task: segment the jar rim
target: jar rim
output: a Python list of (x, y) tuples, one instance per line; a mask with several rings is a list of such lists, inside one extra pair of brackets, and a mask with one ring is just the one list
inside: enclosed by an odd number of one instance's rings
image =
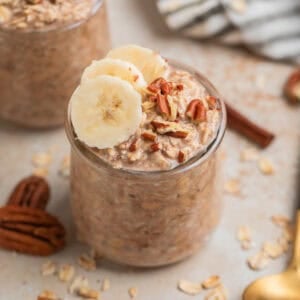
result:
[(50, 25), (43, 28), (32, 28), (24, 29), (20, 30), (16, 28), (6, 28), (2, 26), (0, 26), (0, 30), (8, 32), (8, 33), (13, 31), (14, 35), (15, 33), (28, 34), (39, 34), (57, 31), (65, 31), (70, 30), (79, 26), (83, 23), (85, 22), (91, 17), (96, 14), (96, 12), (100, 9), (103, 4), (104, 0), (94, 0), (94, 4), (93, 2), (89, 14), (86, 15), (86, 17), (80, 20), (72, 22), (72, 21), (69, 22), (65, 24), (62, 24), (58, 26)]
[(209, 144), (204, 152), (200, 152), (185, 162), (171, 169), (163, 170), (146, 171), (121, 168), (113, 168), (112, 165), (102, 159), (92, 152), (89, 147), (77, 139), (73, 130), (70, 115), (70, 101), (68, 105), (67, 116), (65, 122), (65, 131), (72, 148), (95, 168), (101, 167), (107, 169), (115, 175), (119, 174), (136, 176), (153, 177), (159, 176), (163, 174), (168, 175), (174, 175), (191, 169), (205, 162), (218, 148), (223, 139), (226, 130), (227, 118), (225, 103), (217, 90), (211, 82), (207, 78), (194, 68), (171, 59), (167, 59), (170, 64), (176, 68), (189, 72), (202, 84), (209, 94), (217, 98), (219, 102), (221, 110), (221, 118), (217, 132), (214, 139)]

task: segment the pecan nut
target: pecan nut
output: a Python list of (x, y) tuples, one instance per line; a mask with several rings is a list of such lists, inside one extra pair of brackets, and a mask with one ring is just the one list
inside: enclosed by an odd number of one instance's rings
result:
[(42, 210), (29, 207), (22, 207), (10, 205), (0, 208), (0, 246), (9, 250), (12, 250), (23, 253), (43, 256), (52, 254), (65, 246), (65, 231), (63, 225), (54, 217)]
[(284, 89), (284, 93), (289, 102), (293, 104), (300, 104), (300, 69), (294, 71), (289, 77), (285, 85)]
[(7, 205), (15, 205), (24, 207), (28, 207), (41, 209), (45, 209), (49, 200), (50, 193), (50, 189), (48, 184), (44, 178), (36, 176), (29, 176), (20, 181), (16, 186), (9, 197)]

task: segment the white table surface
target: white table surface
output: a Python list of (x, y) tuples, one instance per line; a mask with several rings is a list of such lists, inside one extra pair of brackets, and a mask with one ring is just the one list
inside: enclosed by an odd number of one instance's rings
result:
[[(130, 287), (138, 287), (138, 299), (149, 300), (160, 299), (181, 300), (193, 298), (180, 292), (175, 288), (179, 279), (201, 281), (212, 274), (219, 274), (228, 290), (230, 300), (238, 300), (245, 286), (257, 277), (278, 272), (286, 266), (288, 254), (272, 262), (268, 268), (260, 272), (250, 271), (246, 264), (246, 257), (257, 252), (263, 241), (277, 237), (280, 231), (270, 222), (270, 216), (277, 213), (293, 217), (293, 210), (296, 203), (296, 164), (299, 160), (300, 124), (300, 110), (287, 105), (281, 96), (283, 83), (292, 68), (290, 66), (259, 59), (242, 51), (187, 40), (167, 34), (160, 30), (160, 22), (150, 1), (132, 0), (108, 0), (110, 23), (113, 45), (128, 43), (136, 43), (160, 50), (163, 55), (180, 60), (188, 64), (196, 66), (211, 79), (226, 99), (259, 123), (264, 125), (276, 133), (276, 141), (261, 154), (271, 159), (274, 163), (277, 172), (272, 176), (262, 176), (254, 162), (243, 163), (239, 162), (239, 152), (251, 144), (230, 131), (226, 133), (222, 149), (226, 155), (224, 163), (224, 179), (241, 176), (242, 190), (240, 197), (224, 194), (223, 199), (225, 206), (222, 222), (209, 243), (200, 253), (181, 263), (165, 268), (142, 270), (126, 267), (122, 267), (106, 262), (100, 262), (97, 271), (88, 273), (77, 267), (75, 273), (86, 275), (95, 289), (100, 287), (99, 281), (106, 277), (111, 280), (111, 289), (102, 294), (102, 299), (109, 300), (129, 299), (127, 291)], [(68, 202), (69, 193), (68, 180), (58, 176), (57, 171), (62, 157), (68, 153), (69, 148), (63, 129), (44, 131), (27, 131), (2, 122), (0, 126), (0, 203), (4, 203), (10, 191), (18, 180), (32, 171), (31, 157), (35, 152), (46, 151), (51, 147), (56, 147), (53, 162), (50, 169), (49, 181), (52, 189), (52, 199), (48, 209), (63, 221), (69, 234), (67, 248), (50, 258), (55, 262), (76, 264), (77, 256), (88, 249), (76, 242)], [(46, 259), (0, 251), (0, 300), (35, 300), (38, 293), (46, 288), (54, 291), (64, 299), (77, 299), (68, 295), (66, 285), (58, 281), (56, 277), (41, 277), (40, 272), (41, 265)], [(235, 238), (236, 230), (239, 225), (249, 225), (253, 231), (256, 247), (247, 252), (241, 250)], [(203, 294), (194, 299), (203, 299)]]

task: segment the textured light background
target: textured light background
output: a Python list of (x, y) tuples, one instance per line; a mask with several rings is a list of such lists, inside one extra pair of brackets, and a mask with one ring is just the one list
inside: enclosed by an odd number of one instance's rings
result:
[[(177, 291), (176, 286), (178, 279), (200, 281), (212, 274), (220, 274), (228, 290), (230, 300), (239, 300), (244, 287), (255, 278), (282, 270), (286, 264), (288, 255), (272, 262), (267, 269), (261, 272), (250, 271), (245, 263), (247, 256), (256, 253), (262, 241), (279, 236), (279, 231), (269, 220), (270, 216), (277, 213), (293, 216), (293, 209), (296, 202), (296, 164), (299, 160), (300, 124), (300, 110), (287, 105), (281, 96), (283, 83), (292, 68), (287, 65), (265, 61), (241, 51), (182, 39), (171, 35), (160, 29), (161, 23), (154, 11), (151, 1), (129, 0), (109, 0), (109, 11), (113, 46), (128, 43), (136, 43), (160, 50), (163, 55), (195, 66), (213, 82), (226, 99), (252, 118), (276, 133), (276, 141), (261, 154), (271, 159), (274, 163), (276, 170), (275, 176), (262, 176), (254, 163), (239, 163), (239, 152), (250, 144), (232, 132), (226, 133), (223, 148), (226, 158), (224, 165), (225, 178), (240, 177), (242, 185), (242, 197), (224, 195), (225, 210), (221, 224), (210, 242), (204, 250), (186, 261), (166, 268), (147, 270), (138, 270), (116, 266), (108, 263), (100, 263), (96, 272), (86, 273), (77, 267), (77, 274), (86, 274), (94, 287), (99, 287), (98, 281), (106, 277), (111, 280), (112, 288), (101, 296), (103, 300), (129, 299), (127, 292), (129, 287), (137, 287), (139, 291), (138, 299), (148, 300), (159, 299), (183, 300), (191, 297)], [(58, 166), (64, 155), (68, 153), (68, 146), (63, 129), (47, 131), (28, 131), (0, 122), (0, 203), (4, 203), (10, 191), (18, 180), (32, 171), (31, 158), (32, 154), (38, 151), (45, 151), (56, 145), (55, 158), (51, 167), (49, 179), (52, 190), (52, 199), (49, 210), (61, 218), (69, 231), (69, 242), (66, 250), (50, 258), (55, 261), (65, 263), (75, 263), (77, 256), (88, 249), (76, 242), (70, 216), (68, 200), (68, 181), (57, 175)], [(66, 286), (53, 277), (41, 277), (39, 271), (41, 265), (46, 259), (13, 254), (5, 251), (0, 251), (0, 300), (29, 300), (36, 299), (36, 295), (45, 288), (56, 291), (63, 299), (74, 299), (66, 291)], [(256, 247), (248, 252), (243, 252), (235, 239), (236, 228), (240, 225), (249, 225), (253, 230)], [(200, 295), (194, 298), (203, 299)]]

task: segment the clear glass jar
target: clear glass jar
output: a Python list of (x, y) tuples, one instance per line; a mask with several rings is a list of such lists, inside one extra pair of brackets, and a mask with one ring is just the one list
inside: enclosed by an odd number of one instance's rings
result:
[(95, 0), (89, 15), (84, 20), (65, 25), (55, 25), (41, 29), (16, 29), (4, 28), (0, 24), (0, 117), (26, 127), (44, 128), (63, 125), (68, 101), (79, 80), (82, 71), (94, 59), (104, 56), (110, 47), (107, 19), (106, 7), (103, 0)]
[(173, 169), (165, 171), (135, 171), (113, 168), (98, 157), (86, 146), (75, 138), (69, 116), (66, 122), (66, 130), (71, 146), (71, 205), (79, 239), (91, 246), (96, 252), (113, 261), (124, 264), (147, 267), (165, 265), (179, 261), (193, 254), (203, 246), (218, 223), (222, 209), (220, 193), (219, 176), (219, 160), (217, 150), (222, 140), (226, 125), (226, 113), (224, 103), (216, 90), (208, 80), (196, 71), (183, 65), (173, 62), (172, 65), (176, 68), (188, 71), (193, 74), (206, 89), (210, 95), (220, 99), (221, 115), (221, 122), (215, 140), (211, 143), (206, 152), (199, 155)]

